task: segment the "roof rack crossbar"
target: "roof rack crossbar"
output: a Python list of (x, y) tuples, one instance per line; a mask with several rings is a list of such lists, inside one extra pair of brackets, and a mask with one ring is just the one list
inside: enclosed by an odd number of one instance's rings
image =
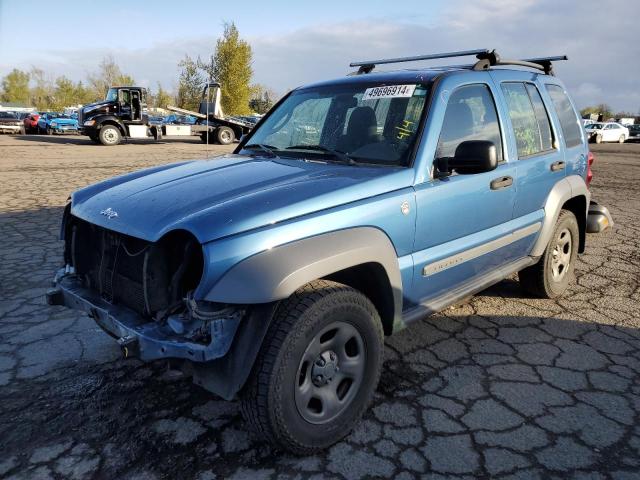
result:
[(496, 51), (494, 50), (486, 53), (477, 54), (478, 61), (472, 68), (475, 70), (486, 70), (493, 66), (506, 66), (510, 65), (530, 68), (542, 71), (546, 74), (553, 75), (553, 61), (569, 60), (566, 55), (542, 57), (520, 60), (502, 60)]
[(359, 67), (358, 74), (370, 73), (374, 69), (376, 65), (384, 64), (410, 62), (415, 61), (436, 59), (460, 57), (463, 56), (474, 56), (486, 55), (491, 52), (487, 49), (478, 49), (472, 50), (442, 53), (395, 58), (354, 62), (350, 63), (350, 67)]

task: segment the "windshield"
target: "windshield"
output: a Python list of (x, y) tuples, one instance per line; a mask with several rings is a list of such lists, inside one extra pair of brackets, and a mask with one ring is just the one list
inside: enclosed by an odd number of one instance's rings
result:
[(106, 98), (105, 96), (105, 101), (116, 101), (118, 98), (118, 90), (114, 88), (110, 88), (107, 93)]
[(261, 145), (280, 155), (302, 158), (319, 158), (330, 160), (344, 160), (345, 155), (349, 161), (397, 166), (408, 166), (411, 148), (415, 142), (419, 123), (425, 104), (427, 90), (426, 86), (415, 84), (392, 85), (348, 84), (310, 88), (293, 92), (264, 122), (253, 134), (245, 146), (249, 150), (252, 146)]

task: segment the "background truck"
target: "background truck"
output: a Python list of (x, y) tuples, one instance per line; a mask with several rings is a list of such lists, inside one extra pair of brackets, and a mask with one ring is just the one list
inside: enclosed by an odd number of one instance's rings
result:
[(220, 83), (207, 83), (204, 88), (198, 112), (187, 110), (168, 105), (167, 109), (183, 114), (195, 116), (197, 120), (194, 125), (159, 125), (150, 123), (147, 108), (147, 93), (144, 87), (120, 86), (111, 87), (103, 101), (88, 105), (78, 110), (78, 122), (82, 133), (90, 137), (94, 142), (106, 145), (117, 145), (125, 138), (147, 138), (152, 137), (158, 141), (163, 135), (174, 136), (187, 136), (198, 135), (204, 143), (212, 143), (229, 144), (250, 131), (254, 125), (252, 123), (239, 118), (225, 116), (220, 105)]

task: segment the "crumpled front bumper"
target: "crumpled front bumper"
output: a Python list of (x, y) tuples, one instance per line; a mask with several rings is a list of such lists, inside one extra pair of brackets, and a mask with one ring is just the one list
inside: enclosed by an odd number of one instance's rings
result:
[(101, 298), (97, 293), (84, 287), (82, 281), (74, 274), (62, 269), (56, 275), (53, 288), (46, 293), (47, 302), (51, 305), (62, 305), (88, 313), (105, 332), (117, 339), (125, 357), (135, 356), (145, 361), (167, 358), (187, 359), (196, 362), (207, 362), (224, 356), (229, 350), (241, 319), (241, 315), (213, 319), (198, 326), (208, 329), (212, 341), (208, 344), (200, 343), (178, 332), (181, 324), (186, 322), (178, 315), (170, 316), (167, 322), (161, 323), (143, 318), (128, 308), (110, 303)]
[(589, 206), (587, 220), (587, 233), (600, 233), (608, 228), (613, 227), (614, 223), (611, 215), (609, 211), (605, 206), (601, 205), (594, 201), (591, 201)]

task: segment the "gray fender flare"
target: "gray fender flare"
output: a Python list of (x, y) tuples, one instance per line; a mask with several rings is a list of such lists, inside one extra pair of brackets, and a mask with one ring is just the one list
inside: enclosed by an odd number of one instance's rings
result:
[(540, 233), (530, 255), (534, 257), (542, 256), (551, 238), (557, 220), (563, 205), (572, 198), (580, 196), (585, 196), (586, 200), (586, 208), (584, 213), (586, 218), (590, 197), (590, 193), (583, 177), (576, 175), (570, 175), (559, 181), (553, 186), (544, 206), (545, 216)]
[(304, 285), (312, 281), (354, 266), (370, 263), (380, 264), (384, 269), (392, 289), (394, 305), (394, 324), (400, 321), (402, 316), (402, 282), (397, 255), (394, 247), (387, 235), (377, 228), (369, 227), (357, 227), (323, 234), (288, 243), (259, 253), (240, 262), (229, 270), (214, 286), (205, 297), (207, 301), (240, 304), (256, 304), (273, 302), (287, 298)]

